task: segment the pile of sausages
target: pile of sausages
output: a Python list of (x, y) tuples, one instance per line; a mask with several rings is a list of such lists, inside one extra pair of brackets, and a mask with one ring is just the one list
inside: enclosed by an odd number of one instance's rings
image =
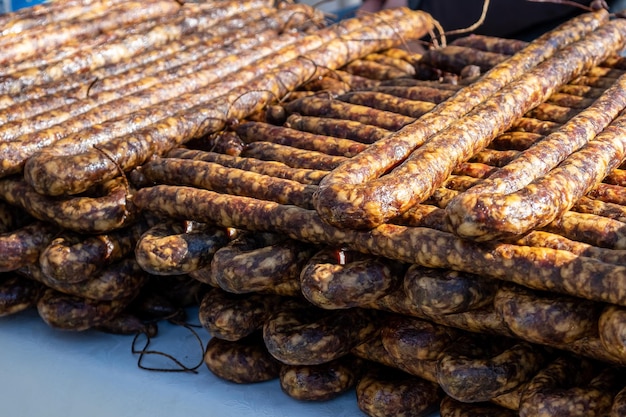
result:
[(619, 55), (626, 43), (626, 22), (599, 9), (580, 15), (530, 43), (473, 35), (414, 54), (400, 48), (407, 40), (428, 39), (437, 26), (427, 14), (396, 8), (331, 24), (313, 7), (287, 2), (218, 0), (205, 2), (84, 0), (61, 0), (2, 16), (0, 87), (0, 315), (12, 315), (33, 307), (51, 327), (75, 331), (95, 330), (154, 337), (161, 319), (184, 324), (189, 306), (197, 306), (200, 324), (212, 336), (203, 354), (206, 367), (221, 378), (243, 384), (278, 378), (285, 394), (302, 401), (323, 401), (354, 389), (359, 408), (368, 416), (427, 415), (438, 409), (441, 416), (623, 415), (626, 409), (626, 262), (626, 118), (626, 60)]

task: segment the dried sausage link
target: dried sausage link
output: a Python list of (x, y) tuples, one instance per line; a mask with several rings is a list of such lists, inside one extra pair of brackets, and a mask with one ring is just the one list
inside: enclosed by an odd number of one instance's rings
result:
[(38, 300), (43, 290), (42, 286), (36, 282), (19, 276), (15, 274), (2, 274), (0, 277), (0, 317), (16, 314), (36, 306)]
[[(483, 76), (480, 80), (463, 89), (416, 122), (376, 143), (325, 177), (315, 198), (316, 209), (328, 223), (353, 228), (370, 228), (383, 223), (423, 200), (448, 176), (452, 168), (486, 146), (494, 137), (511, 127), (516, 119), (546, 99), (559, 85), (600, 62), (621, 46), (623, 40), (619, 28), (623, 23), (616, 19), (604, 25), (580, 41), (570, 44), (550, 58), (530, 69), (554, 51), (543, 43), (549, 38), (553, 42), (565, 35), (559, 31), (545, 34), (530, 44), (525, 52), (515, 55)], [(405, 162), (383, 177), (374, 180), (407, 157)], [(578, 38), (571, 26), (565, 36)], [(576, 21), (570, 20), (569, 25), (574, 25)], [(447, 145), (454, 140), (454, 147)], [(481, 133), (473, 132), (480, 127)], [(465, 114), (459, 123), (455, 122)], [(489, 100), (483, 101), (491, 94)]]
[(590, 365), (584, 363), (584, 359), (580, 360), (573, 358), (560, 357), (555, 360), (533, 378), (526, 388), (522, 395), (519, 412), (520, 417), (564, 415), (576, 416), (591, 415), (606, 415), (610, 410), (614, 396), (617, 390), (606, 382), (613, 382), (617, 376), (615, 370), (607, 370), (594, 377), (594, 370), (589, 370)]
[(430, 315), (459, 313), (483, 307), (492, 303), (498, 286), (497, 282), (480, 277), (476, 275), (442, 269), (423, 268), (418, 265), (412, 265), (407, 271), (404, 277), (403, 286), (409, 298), (425, 312)]
[(544, 345), (554, 345), (561, 346), (585, 337), (593, 337), (597, 324), (599, 311), (597, 304), (573, 298), (553, 295), (541, 295), (525, 289), (506, 286), (502, 286), (497, 292), (494, 302), (495, 309), (504, 319), (508, 327), (521, 339)]
[(392, 131), (375, 126), (351, 120), (326, 118), (327, 117), (304, 116), (297, 114), (290, 114), (286, 120), (285, 125), (294, 129), (339, 138), (344, 138), (367, 144), (374, 143), (387, 135)]
[(526, 117), (519, 117), (513, 124), (510, 129), (512, 131), (520, 131), (536, 133), (542, 135), (546, 135), (550, 133), (560, 126), (560, 124), (555, 122), (545, 121), (540, 120)]
[(202, 161), (216, 163), (229, 168), (235, 168), (273, 177), (292, 180), (304, 184), (316, 185), (329, 171), (314, 170), (299, 168), (292, 168), (280, 162), (274, 161), (265, 161), (252, 158), (245, 158), (217, 153), (183, 148), (176, 148), (169, 152), (166, 156), (172, 158), (201, 160)]
[(395, 360), (405, 364), (412, 361), (437, 360), (441, 356), (442, 352), (457, 340), (461, 336), (462, 332), (452, 328), (435, 324), (431, 322), (406, 316), (398, 315), (386, 321), (381, 330), (381, 338), (384, 348)]
[(294, 240), (282, 238), (278, 235), (267, 233), (253, 233), (242, 235), (220, 249), (215, 253), (211, 263), (211, 280), (228, 292), (237, 293), (290, 291), (286, 295), (301, 295), (300, 290), (299, 274), (303, 266), (314, 253), (314, 249), (308, 245)]
[(127, 204), (127, 196), (128, 192), (125, 182), (120, 178), (114, 179), (102, 184), (104, 195), (100, 197), (81, 196), (57, 199), (39, 194), (22, 179), (11, 177), (0, 179), (0, 196), (10, 203), (15, 204), (23, 208), (35, 218), (53, 223), (69, 230), (84, 233), (105, 233), (129, 224), (137, 217), (134, 209)]
[(133, 251), (137, 242), (142, 234), (147, 230), (148, 226), (147, 222), (140, 220), (135, 223), (124, 228), (105, 234), (101, 234), (94, 236), (88, 236), (67, 232), (55, 238), (41, 253), (39, 257), (39, 265), (43, 273), (52, 279), (69, 283), (78, 282), (87, 279), (105, 266), (121, 259)]
[(314, 307), (307, 307), (276, 312), (266, 321), (263, 327), (263, 337), (268, 351), (276, 358), (287, 365), (315, 365), (328, 362), (349, 354), (351, 349), (376, 333), (378, 324), (375, 312), (364, 309), (351, 309), (340, 312), (319, 309)]
[[(395, 67), (400, 71), (405, 73), (405, 76), (415, 76), (415, 68), (411, 61), (415, 61), (409, 55), (401, 57), (400, 56), (393, 56), (386, 51), (380, 51), (382, 52), (369, 54), (361, 59), (374, 62), (391, 67)], [(401, 50), (396, 49), (396, 54), (399, 55)]]
[(423, 101), (407, 99), (375, 91), (354, 91), (349, 93), (338, 96), (337, 99), (356, 105), (371, 107), (379, 110), (391, 112), (413, 118), (417, 118), (432, 110), (435, 106), (434, 103)]
[(0, 251), (3, 255), (0, 259), (0, 272), (12, 271), (29, 264), (37, 263), (40, 254), (54, 238), (59, 231), (58, 228), (48, 223), (39, 221), (35, 221), (17, 229), (5, 232), (0, 235)]
[(355, 75), (376, 80), (386, 80), (409, 76), (413, 75), (394, 66), (383, 63), (365, 59), (357, 59), (347, 63), (346, 65), (342, 67), (342, 70), (354, 75)]
[[(398, 285), (400, 280), (398, 266), (383, 258), (377, 258), (357, 253), (329, 248), (323, 248), (309, 259), (300, 272), (300, 285), (302, 293), (312, 304), (325, 309), (341, 309), (357, 307), (365, 307), (370, 303), (383, 296), (392, 288)], [(340, 257), (347, 257), (346, 261), (341, 261)]]
[(410, 100), (426, 102), (427, 103), (438, 104), (448, 99), (455, 94), (459, 90), (455, 90), (444, 88), (439, 88), (439, 86), (433, 86), (433, 87), (421, 85), (409, 86), (402, 86), (380, 85), (372, 90), (378, 92)]
[(100, 325), (121, 312), (127, 307), (129, 300), (98, 301), (72, 295), (64, 294), (48, 287), (44, 292), (37, 304), (37, 309), (40, 316), (44, 322), (53, 328), (75, 331), (84, 331)]
[(297, 168), (330, 171), (335, 168), (348, 159), (342, 156), (329, 155), (325, 153), (317, 151), (309, 151), (269, 142), (254, 142), (247, 145), (241, 155), (242, 157), (246, 157), (264, 160), (281, 162), (293, 168)]
[(425, 52), (420, 60), (420, 62), (445, 71), (459, 74), (468, 65), (476, 65), (480, 68), (481, 72), (486, 72), (510, 57), (504, 54), (482, 50), (470, 47), (452, 43), (444, 47), (432, 49)]
[(517, 131), (513, 130), (501, 134), (494, 139), (490, 145), (490, 147), (500, 150), (513, 150), (522, 151), (527, 149), (545, 136), (541, 134), (529, 131)]
[(54, 280), (44, 275), (41, 270), (37, 265), (28, 265), (19, 269), (18, 272), (23, 275), (58, 291), (63, 293), (93, 300), (108, 301), (136, 297), (149, 279), (148, 274), (144, 272), (134, 259), (135, 258), (129, 257), (112, 264), (88, 278), (79, 282), (74, 283), (70, 283)]
[(237, 341), (228, 341), (217, 338), (209, 339), (204, 356), (204, 363), (211, 372), (218, 377), (228, 381), (241, 384), (248, 383), (253, 383), (271, 380), (278, 378), (282, 364), (269, 354), (259, 333)]
[(573, 118), (575, 116), (580, 112), (580, 108), (572, 108), (546, 102), (538, 105), (526, 113), (525, 116), (528, 117), (551, 122), (562, 124)]
[(360, 360), (350, 355), (346, 356), (330, 362), (317, 365), (282, 365), (279, 378), (281, 388), (284, 393), (291, 397), (301, 401), (326, 401), (335, 398), (345, 392), (355, 387), (361, 373), (360, 368), (362, 364)]
[(526, 382), (536, 374), (547, 361), (548, 355), (543, 349), (526, 342), (517, 342), (513, 343), (496, 339), (489, 339), (477, 340), (477, 336), (464, 336), (442, 352), (437, 365), (437, 379), (442, 389), (451, 397), (463, 402), (475, 402), (488, 401), (493, 398), (510, 391), (521, 384)]
[(347, 119), (393, 131), (395, 131), (414, 121), (414, 118), (405, 116), (388, 111), (378, 110), (365, 106), (349, 104), (335, 99), (318, 96), (308, 97), (286, 103), (284, 106), (288, 114), (293, 114), (295, 113), (307, 116), (311, 116), (326, 117), (336, 119)]
[(136, 260), (143, 270), (153, 275), (182, 275), (209, 265), (215, 252), (228, 243), (228, 236), (225, 230), (211, 225), (188, 222), (168, 221), (154, 225), (144, 232), (136, 244), (134, 251)]
[(368, 366), (369, 369), (359, 381), (356, 388), (357, 402), (359, 409), (367, 415), (372, 417), (395, 416), (428, 416), (437, 409), (442, 396), (438, 387), (435, 383), (413, 376), (392, 368), (380, 366)]
[(477, 34), (470, 34), (470, 35), (457, 38), (451, 41), (449, 45), (461, 46), (488, 52), (506, 55), (513, 55), (523, 50), (528, 44), (528, 42), (522, 40), (497, 37)]
[(204, 295), (200, 304), (198, 314), (201, 325), (212, 337), (230, 341), (240, 340), (260, 330), (275, 309), (282, 308), (283, 304), (294, 306), (283, 297), (256, 293), (252, 294), (233, 294), (214, 287)]
[(327, 154), (347, 157), (351, 157), (357, 154), (366, 148), (364, 144), (350, 140), (313, 134), (284, 126), (274, 126), (270, 124), (257, 122), (247, 122), (237, 125), (235, 129), (240, 138), (247, 143), (261, 141), (270, 142), (302, 149), (322, 152)]

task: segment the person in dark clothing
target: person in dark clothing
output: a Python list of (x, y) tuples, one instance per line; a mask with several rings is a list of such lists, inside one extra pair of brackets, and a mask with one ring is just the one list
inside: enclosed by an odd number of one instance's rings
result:
[[(517, 0), (491, 0), (489, 4), (483, 23), (471, 33), (515, 39), (529, 40), (553, 28), (576, 15), (586, 10), (571, 4), (573, 1), (561, 3), (545, 1)], [(480, 19), (485, 0), (365, 0), (360, 9), (366, 11), (375, 11), (384, 8), (407, 6), (415, 10), (423, 10), (432, 15), (441, 25), (445, 31), (450, 31), (469, 27)], [(613, 8), (623, 1), (606, 1)], [(575, 2), (589, 7), (590, 1), (576, 0)]]

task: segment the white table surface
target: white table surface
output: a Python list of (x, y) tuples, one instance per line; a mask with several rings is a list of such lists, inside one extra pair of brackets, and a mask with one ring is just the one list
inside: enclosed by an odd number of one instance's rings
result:
[[(137, 365), (138, 356), (131, 352), (132, 336), (118, 336), (93, 331), (83, 332), (69, 332), (52, 329), (41, 320), (35, 311), (28, 311), (0, 319), (0, 393), (1, 415), (15, 417), (95, 417), (104, 416), (163, 417), (192, 416), (213, 417), (247, 416), (266, 417), (362, 417), (366, 415), (358, 409), (354, 391), (350, 391), (331, 401), (315, 403), (299, 402), (282, 393), (277, 380), (257, 384), (239, 385), (218, 379), (202, 364), (197, 374), (187, 373), (153, 372), (139, 369)], [(188, 366), (198, 364), (201, 357), (200, 347), (193, 335), (186, 329), (169, 325), (161, 325), (158, 336), (151, 341), (150, 349), (167, 352)], [(147, 366), (171, 366), (170, 362), (160, 359), (150, 359), (143, 362)], [(203, 329), (197, 329), (205, 344), (210, 335)], [(144, 343), (138, 343), (137, 347), (142, 348)]]

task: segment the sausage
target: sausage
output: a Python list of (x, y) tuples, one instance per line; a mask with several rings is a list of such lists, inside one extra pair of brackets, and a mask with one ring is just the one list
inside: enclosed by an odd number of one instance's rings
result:
[(317, 365), (282, 365), (279, 376), (280, 386), (282, 391), (289, 396), (301, 401), (326, 401), (336, 397), (355, 387), (361, 373), (360, 369), (361, 361), (350, 355), (329, 362)]
[(260, 141), (270, 142), (302, 149), (317, 151), (332, 155), (351, 157), (357, 154), (366, 148), (364, 144), (350, 140), (320, 135), (313, 134), (283, 126), (274, 126), (267, 123), (251, 122), (246, 122), (240, 124), (235, 127), (237, 133), (244, 142), (248, 143)]
[(370, 417), (398, 416), (413, 416), (418, 417), (427, 416), (437, 409), (442, 395), (436, 384), (388, 367), (372, 366), (359, 381), (356, 388), (358, 408)]
[(497, 282), (476, 275), (442, 269), (424, 268), (414, 264), (409, 268), (404, 276), (403, 284), (405, 292), (412, 302), (429, 315), (459, 313), (486, 306), (493, 302), (496, 291), (499, 286)]
[(560, 124), (556, 122), (547, 121), (531, 118), (525, 117), (521, 117), (514, 121), (510, 129), (512, 131), (522, 131), (535, 133), (545, 135), (550, 133), (560, 126)]
[(404, 72), (408, 76), (415, 76), (415, 69), (413, 65), (416, 59), (409, 52), (396, 48), (392, 51), (381, 51), (378, 53), (371, 53), (361, 59), (374, 62), (391, 67), (395, 67), (400, 71)]
[(148, 282), (149, 277), (139, 266), (135, 260), (132, 258), (126, 258), (111, 265), (101, 271), (97, 274), (77, 283), (67, 283), (53, 280), (43, 274), (37, 265), (28, 265), (17, 270), (18, 273), (41, 283), (60, 292), (91, 300), (104, 301), (110, 301), (124, 299), (131, 299), (137, 296), (144, 285)]
[(225, 155), (213, 152), (206, 152), (192, 149), (176, 148), (169, 152), (166, 156), (171, 158), (190, 159), (216, 163), (226, 167), (235, 168), (273, 177), (277, 178), (288, 179), (304, 184), (316, 185), (327, 173), (327, 171), (298, 168), (292, 168), (280, 162), (274, 161), (265, 161), (252, 158), (244, 158), (235, 156)]
[(542, 230), (559, 234), (570, 239), (579, 241), (601, 247), (620, 250), (625, 249), (623, 222), (609, 218), (587, 213), (579, 213), (572, 211), (567, 211), (540, 230)]
[(563, 346), (585, 337), (593, 337), (597, 326), (599, 313), (597, 305), (591, 302), (573, 298), (554, 295), (545, 295), (534, 293), (529, 290), (507, 286), (502, 286), (497, 292), (494, 302), (495, 309), (504, 319), (508, 327), (520, 338), (537, 344)]
[(614, 379), (616, 375), (610, 376), (616, 372), (611, 370), (594, 378), (594, 373), (589, 364), (584, 363), (584, 360), (564, 357), (559, 357), (536, 375), (529, 384), (522, 395), (519, 412), (520, 417), (537, 416), (569, 415), (573, 416), (594, 415), (606, 415), (610, 410), (615, 392), (606, 385), (606, 379)]
[(328, 225), (316, 212), (243, 197), (218, 195), (209, 191), (161, 185), (138, 190), (134, 197), (134, 204), (146, 211), (181, 218), (207, 222), (212, 221), (224, 227), (235, 227), (258, 231), (269, 230), (300, 240), (316, 244), (322, 243), (382, 256), (402, 262), (436, 268), (448, 268), (516, 283), (523, 286), (621, 305), (626, 304), (626, 290), (621, 283), (626, 270), (623, 266), (607, 264), (591, 258), (578, 256), (566, 251), (515, 245), (507, 243), (477, 243), (458, 238), (448, 232), (420, 227), (409, 227), (389, 224), (367, 231), (348, 230)]
[(472, 338), (467, 337), (458, 341), (444, 351), (438, 360), (437, 369), (437, 379), (442, 389), (452, 398), (465, 402), (477, 402), (488, 401), (492, 398), (510, 391), (521, 384), (529, 380), (540, 370), (547, 360), (547, 355), (544, 350), (527, 342), (507, 343), (503, 341), (485, 339), (477, 344), (476, 335)]
[(355, 121), (342, 119), (333, 119), (324, 117), (304, 116), (297, 114), (291, 114), (286, 118), (285, 125), (294, 129), (339, 138), (344, 138), (367, 144), (374, 143), (390, 133), (389, 130)]
[(504, 166), (509, 163), (519, 155), (519, 152), (515, 150), (499, 150), (485, 149), (472, 156), (468, 161), (471, 163), (480, 163), (496, 167), (500, 167)]
[(227, 244), (229, 240), (226, 231), (211, 225), (201, 224), (193, 222), (178, 222), (168, 221), (153, 226), (144, 232), (137, 242), (134, 252), (136, 260), (143, 270), (153, 275), (182, 275), (209, 265), (215, 252)]
[(137, 214), (128, 203), (127, 198), (129, 191), (123, 178), (118, 177), (103, 183), (101, 196), (80, 196), (57, 199), (42, 195), (33, 190), (23, 179), (12, 177), (0, 179), (0, 196), (7, 201), (21, 207), (34, 217), (41, 220), (50, 222), (68, 230), (84, 233), (104, 233), (117, 229), (133, 222)]
[(374, 108), (380, 110), (392, 112), (413, 118), (417, 118), (432, 110), (436, 104), (430, 102), (408, 99), (376, 91), (355, 91), (338, 96), (337, 99), (347, 102), (351, 104), (360, 105)]
[(290, 365), (315, 365), (328, 362), (349, 354), (351, 349), (376, 333), (377, 324), (375, 312), (363, 309), (351, 309), (339, 312), (324, 310), (313, 307), (307, 307), (275, 312), (263, 325), (263, 338), (269, 353), (283, 363)]
[(42, 286), (36, 282), (22, 277), (16, 274), (2, 274), (0, 277), (0, 317), (12, 315), (36, 306), (38, 300), (43, 290)]
[(584, 109), (592, 105), (596, 98), (581, 97), (581, 96), (569, 94), (561, 92), (556, 92), (550, 96), (546, 103), (548, 103), (563, 107), (569, 108), (580, 109)]
[[(376, 80), (385, 80), (414, 75), (400, 69), (394, 65), (389, 65), (385, 63), (370, 60), (364, 59), (357, 59), (349, 62), (341, 68), (342, 70), (354, 75), (355, 75)], [(415, 71), (413, 68), (413, 74)]]
[(562, 124), (574, 117), (580, 112), (580, 108), (575, 108), (567, 107), (547, 102), (545, 102), (538, 105), (534, 108), (528, 111), (525, 115), (527, 117), (534, 118), (540, 120), (549, 121)]
[(12, 271), (24, 266), (37, 263), (40, 254), (54, 238), (58, 232), (58, 228), (48, 223), (39, 221), (35, 221), (19, 228), (0, 234), (0, 251), (3, 255), (0, 259), (0, 272)]
[[(222, 192), (248, 196), (270, 201), (276, 201), (282, 204), (289, 204), (311, 209), (310, 200), (317, 187), (286, 179), (276, 178), (236, 168), (225, 167), (215, 163), (196, 160), (167, 158), (153, 158), (140, 168), (147, 179), (156, 183), (164, 183), (176, 185), (183, 185)], [(249, 154), (246, 150), (244, 154)]]
[(606, 263), (610, 263), (618, 265), (624, 264), (624, 250), (602, 248), (581, 242), (572, 240), (560, 235), (543, 231), (536, 230), (525, 235), (521, 238), (514, 241), (515, 244), (526, 246), (545, 247), (560, 250), (565, 250), (581, 256), (593, 258)]
[(416, 361), (430, 360), (431, 361), (438, 360), (444, 350), (458, 339), (463, 334), (455, 329), (444, 326), (437, 325), (427, 321), (400, 315), (393, 317), (382, 326), (381, 333), (381, 338), (384, 348), (397, 362), (406, 363)]
[[(477, 82), (466, 88), (414, 123), (376, 143), (324, 178), (314, 201), (316, 209), (329, 224), (353, 228), (372, 228), (401, 213), (416, 203), (422, 201), (446, 179), (453, 167), (487, 145), (495, 136), (511, 127), (513, 121), (544, 100), (561, 84), (598, 63), (619, 48), (622, 41), (617, 20), (603, 26), (582, 40), (566, 47), (561, 51), (529, 71), (541, 58), (535, 57), (536, 52), (521, 53), (506, 60), (507, 71), (497, 66)], [(542, 51), (548, 49), (540, 40), (530, 44), (528, 49)], [(383, 177), (373, 180), (406, 157), (405, 162)], [(457, 152), (450, 152), (449, 141), (454, 141)], [(558, 31), (549, 34), (552, 41), (560, 36)], [(487, 92), (498, 92), (484, 102)], [(471, 131), (482, 125), (481, 133)], [(565, 62), (579, 64), (565, 67)], [(482, 95), (474, 93), (484, 87)], [(459, 122), (455, 123), (462, 114), (466, 114)], [(502, 106), (509, 100), (506, 111)], [(575, 33), (569, 28), (569, 36)], [(502, 88), (506, 83), (518, 79)]]
[(521, 51), (528, 46), (528, 42), (522, 40), (497, 37), (477, 34), (469, 34), (469, 35), (457, 38), (451, 41), (449, 45), (461, 46), (488, 52), (506, 55), (513, 55)]
[(266, 292), (274, 293), (287, 290), (287, 295), (300, 295), (300, 283), (298, 278), (302, 268), (314, 252), (314, 248), (301, 242), (283, 238), (276, 234), (264, 233), (253, 233), (240, 236), (216, 252), (211, 263), (211, 280), (217, 283), (222, 289), (233, 293)]
[(52, 328), (73, 331), (84, 331), (100, 325), (116, 315), (121, 313), (128, 304), (128, 299), (122, 299), (107, 301), (88, 299), (72, 295), (64, 294), (48, 287), (43, 293), (37, 304), (37, 310), (42, 320)]
[(430, 49), (425, 52), (420, 60), (420, 62), (442, 70), (448, 72), (459, 74), (467, 65), (475, 65), (479, 67), (482, 72), (487, 72), (493, 67), (508, 59), (509, 55), (495, 52), (482, 50), (467, 46), (452, 43), (443, 47)]
[(39, 265), (43, 274), (55, 280), (71, 283), (78, 282), (88, 278), (107, 265), (121, 259), (132, 252), (138, 240), (148, 227), (147, 222), (141, 220), (126, 227), (109, 233), (92, 236), (86, 236), (67, 232), (51, 241), (39, 256)]
[(502, 150), (513, 150), (522, 151), (527, 149), (540, 140), (544, 138), (543, 134), (526, 131), (513, 131), (515, 130), (503, 133), (495, 138), (490, 145), (493, 149)]
[(290, 167), (297, 168), (331, 171), (342, 163), (347, 160), (347, 157), (330, 155), (317, 151), (309, 151), (283, 145), (276, 144), (268, 142), (254, 142), (248, 144), (242, 153), (243, 157), (282, 162)]
[(349, 104), (349, 103), (318, 95), (311, 97), (306, 97), (283, 104), (288, 115), (296, 113), (307, 116), (320, 116), (336, 119), (344, 119), (356, 121), (361, 123), (376, 126), (388, 130), (395, 131), (415, 121), (415, 118), (402, 115), (388, 111), (374, 109), (366, 106)]
[(207, 344), (204, 356), (204, 363), (213, 374), (225, 380), (240, 384), (256, 383), (278, 378), (282, 364), (270, 355), (264, 345), (262, 337), (258, 334), (253, 334), (247, 338), (236, 341), (228, 341), (217, 338), (211, 338)]
[(217, 288), (208, 291), (204, 296), (200, 304), (198, 315), (201, 325), (210, 333), (212, 337), (230, 341), (236, 341), (244, 338), (260, 330), (278, 306), (293, 306), (298, 302), (288, 300), (284, 297), (256, 293), (250, 294), (237, 294), (229, 293)]
[[(383, 258), (378, 258), (339, 249), (323, 248), (309, 259), (300, 272), (300, 285), (302, 293), (312, 304), (325, 309), (343, 309), (357, 307), (362, 307), (385, 295), (391, 289), (398, 285), (400, 279), (399, 266)], [(348, 258), (342, 262), (342, 257)]]
[[(448, 99), (455, 94), (459, 90), (454, 90), (447, 88), (440, 88), (439, 85), (430, 86), (417, 84), (419, 85), (406, 86), (388, 85), (381, 85), (374, 88), (373, 91), (382, 93), (410, 100), (436, 104), (440, 103)], [(434, 104), (431, 108), (435, 108)]]

